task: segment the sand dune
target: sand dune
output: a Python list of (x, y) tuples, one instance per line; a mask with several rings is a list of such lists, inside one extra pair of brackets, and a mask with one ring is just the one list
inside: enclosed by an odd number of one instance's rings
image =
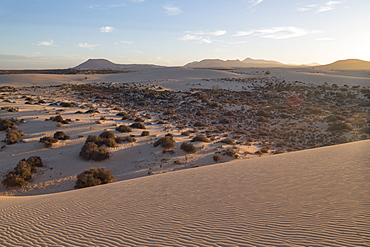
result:
[(370, 168), (369, 141), (358, 142), (248, 160), (243, 160), (123, 181), (101, 186), (47, 195), (16, 197), (0, 197), (0, 229), (0, 245), (5, 246), (132, 246), (136, 245), (155, 246), (315, 246), (370, 246), (370, 191), (369, 176)]

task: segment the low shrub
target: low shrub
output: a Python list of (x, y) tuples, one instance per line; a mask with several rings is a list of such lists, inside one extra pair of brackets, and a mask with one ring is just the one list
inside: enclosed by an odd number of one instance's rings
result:
[(82, 148), (79, 154), (79, 156), (83, 158), (84, 160), (88, 160), (101, 161), (109, 158), (110, 157), (110, 153), (109, 152), (106, 148), (100, 147), (95, 143), (93, 142), (86, 142)]
[(353, 128), (346, 123), (342, 122), (338, 122), (330, 124), (328, 128), (327, 127), (327, 131), (334, 132), (348, 132), (352, 130)]
[(128, 136), (126, 137), (116, 137), (115, 140), (117, 143), (129, 142), (132, 143), (137, 141), (134, 137)]
[(146, 128), (143, 124), (139, 122), (136, 122), (130, 125), (131, 128), (143, 129), (147, 129)]
[(150, 135), (149, 131), (142, 131), (141, 136), (149, 136)]
[(55, 133), (54, 134), (53, 138), (54, 138), (58, 140), (65, 140), (70, 139), (70, 136), (66, 135), (63, 131), (58, 131)]
[(190, 141), (193, 142), (207, 142), (207, 143), (211, 141), (208, 139), (203, 135), (197, 135)]
[(53, 137), (43, 137), (41, 138), (40, 138), (39, 142), (44, 144), (44, 146), (48, 148), (51, 147), (52, 147), (53, 144), (58, 142), (58, 139), (57, 139)]
[(9, 187), (23, 187), (27, 185), (27, 181), (30, 181), (32, 178), (32, 173), (33, 175), (36, 171), (36, 167), (42, 167), (43, 165), (41, 158), (37, 156), (31, 156), (26, 160), (24, 159), (18, 162), (17, 166), (12, 170), (8, 172), (5, 176), (5, 178), (2, 182), (4, 186)]
[(64, 121), (63, 117), (60, 115), (58, 115), (54, 117), (49, 118), (53, 121), (60, 122)]
[(122, 112), (120, 112), (115, 115), (123, 117), (122, 118), (122, 120), (126, 120), (131, 118), (130, 115), (126, 114), (128, 113)]
[(231, 148), (227, 148), (224, 152), (225, 155), (232, 157), (236, 155), (236, 151), (235, 150)]
[(196, 153), (196, 148), (193, 144), (185, 142), (181, 144), (180, 148), (186, 152), (189, 153)]
[(159, 145), (165, 149), (170, 149), (174, 148), (175, 141), (173, 140), (173, 136), (167, 136), (163, 137), (159, 139), (154, 143), (154, 147), (160, 146)]
[(114, 140), (115, 136), (114, 133), (110, 131), (106, 131), (102, 132), (99, 136), (99, 137), (104, 139), (109, 138), (113, 138)]
[(9, 119), (4, 119), (0, 118), (0, 131), (2, 131), (13, 128), (14, 126), (13, 122)]
[(75, 188), (82, 188), (105, 184), (113, 182), (114, 178), (113, 174), (108, 170), (105, 168), (92, 168), (90, 169), (85, 171), (77, 175), (77, 180), (75, 186)]
[(22, 135), (22, 133), (18, 131), (14, 130), (8, 130), (6, 134), (6, 144), (10, 145), (13, 144), (17, 143), (20, 139)]
[(117, 145), (117, 144), (114, 138), (107, 138), (105, 139), (104, 140), (104, 145), (106, 145), (108, 147), (116, 147)]
[(232, 140), (228, 138), (222, 140), (219, 142), (227, 144), (232, 144), (230, 145), (234, 144), (234, 140)]
[(218, 154), (217, 154), (213, 156), (213, 160), (216, 162), (218, 162), (222, 160), (222, 156), (221, 156)]
[(129, 127), (125, 125), (121, 125), (117, 127), (116, 126), (116, 131), (123, 133), (126, 132), (132, 132), (132, 129)]

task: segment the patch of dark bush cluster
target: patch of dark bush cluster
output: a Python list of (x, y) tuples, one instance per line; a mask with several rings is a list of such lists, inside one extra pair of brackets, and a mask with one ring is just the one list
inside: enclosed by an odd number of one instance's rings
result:
[(10, 171), (5, 175), (5, 179), (2, 182), (4, 186), (9, 187), (22, 187), (26, 186), (28, 181), (32, 180), (32, 176), (36, 171), (36, 167), (43, 167), (43, 163), (40, 157), (36, 156), (32, 156), (27, 159), (28, 160), (25, 159), (21, 160), (14, 169)]
[(18, 119), (4, 119), (0, 118), (0, 131), (4, 131), (15, 127), (14, 124), (17, 120)]
[(77, 180), (75, 186), (75, 188), (82, 188), (105, 184), (113, 182), (114, 178), (113, 174), (108, 170), (105, 168), (92, 168), (90, 169), (85, 171), (81, 173), (77, 176)]
[(123, 125), (119, 125), (121, 126), (116, 127), (116, 131), (123, 133), (126, 132), (132, 132), (132, 130), (129, 126)]
[(58, 142), (58, 139), (57, 139), (53, 137), (46, 137), (48, 136), (40, 138), (39, 143), (43, 143), (46, 148), (48, 148), (52, 147), (53, 144)]
[(69, 124), (73, 121), (70, 119), (65, 119), (65, 121), (61, 115), (56, 115), (58, 116), (50, 117), (50, 120), (62, 123), (63, 124)]
[(197, 135), (190, 141), (193, 142), (207, 142), (207, 143), (211, 141), (206, 137), (203, 135)]
[(139, 122), (136, 122), (130, 125), (131, 128), (143, 129), (147, 129), (146, 128), (143, 124)]
[(185, 142), (181, 144), (180, 148), (186, 152), (189, 153), (196, 153), (196, 148), (193, 144)]
[(5, 143), (9, 145), (14, 144), (20, 141), (22, 135), (23, 137), (24, 133), (22, 131), (18, 131), (10, 129), (6, 132), (6, 136)]
[(130, 115), (126, 114), (128, 113), (122, 112), (120, 112), (115, 115), (117, 116), (121, 116), (122, 118), (122, 120), (126, 120), (131, 118)]
[(175, 142), (173, 138), (173, 135), (169, 134), (168, 134), (164, 137), (162, 137), (159, 139), (154, 143), (154, 147), (162, 146), (165, 150), (172, 149), (175, 147)]
[(53, 137), (58, 140), (65, 140), (70, 139), (70, 136), (66, 135), (63, 131), (57, 131), (56, 134), (55, 132)]
[(117, 145), (114, 133), (110, 131), (103, 131), (99, 136), (93, 135), (89, 135), (86, 140), (86, 141), (79, 154), (79, 156), (86, 160), (88, 160), (101, 161), (109, 158), (110, 157), (110, 153), (106, 148), (102, 147), (104, 145), (108, 147), (116, 147)]

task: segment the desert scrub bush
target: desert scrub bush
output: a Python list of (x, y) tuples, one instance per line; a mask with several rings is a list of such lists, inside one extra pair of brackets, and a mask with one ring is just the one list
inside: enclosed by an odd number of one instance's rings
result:
[(8, 130), (6, 134), (6, 140), (5, 138), (6, 144), (8, 144), (9, 145), (17, 143), (19, 141), (20, 141), (22, 134), (23, 133), (15, 130)]
[(115, 115), (117, 116), (121, 116), (122, 118), (122, 120), (126, 120), (131, 118), (130, 115), (126, 114), (128, 113), (122, 112), (120, 112)]
[(259, 150), (263, 153), (266, 153), (267, 154), (269, 150), (269, 148), (265, 147), (264, 147)]
[(42, 167), (43, 165), (41, 158), (37, 156), (32, 156), (27, 159), (28, 160), (23, 159), (19, 161), (16, 167), (5, 175), (5, 179), (2, 182), (5, 187), (23, 187), (28, 184), (26, 183), (32, 179), (32, 173), (33, 175), (36, 171), (36, 167)]
[(207, 143), (211, 141), (203, 135), (197, 135), (190, 141), (193, 142), (207, 142)]
[(141, 136), (149, 136), (150, 135), (149, 131), (142, 131)]
[(81, 188), (89, 187), (113, 182), (114, 178), (113, 174), (108, 170), (105, 168), (92, 168), (90, 169), (85, 171), (77, 175), (77, 180), (75, 186), (76, 189)]
[(103, 145), (104, 143), (104, 139), (99, 137), (100, 136), (93, 135), (89, 135), (86, 140), (86, 144), (88, 142), (92, 142), (99, 146)]
[(56, 133), (55, 131), (53, 138), (57, 139), (58, 140), (65, 140), (70, 139), (70, 136), (66, 135), (63, 131), (57, 131)]
[(123, 125), (119, 125), (121, 126), (116, 127), (116, 131), (123, 133), (126, 132), (132, 132), (132, 130), (129, 126)]
[(225, 139), (224, 139), (220, 141), (221, 143), (230, 144), (234, 144), (234, 140), (232, 140), (228, 138), (227, 138)]
[(60, 115), (56, 115), (58, 116), (51, 117), (49, 118), (53, 121), (60, 122), (64, 121), (63, 117)]
[(145, 121), (145, 120), (139, 117), (137, 118), (133, 121), (138, 122), (144, 123)]
[(154, 147), (160, 146), (167, 150), (168, 149), (173, 149), (175, 145), (174, 146), (175, 142), (173, 139), (173, 136), (169, 135), (168, 135), (164, 137), (162, 137), (159, 139), (154, 143)]
[(218, 162), (222, 160), (222, 156), (221, 156), (218, 154), (217, 154), (213, 156), (213, 160), (216, 162)]
[(0, 118), (0, 131), (4, 131), (8, 129), (10, 129), (14, 127), (13, 121), (12, 121), (9, 119), (4, 119)]
[(139, 122), (136, 122), (130, 125), (131, 128), (143, 129), (147, 129), (146, 128), (143, 124)]
[(53, 137), (44, 137), (40, 138), (39, 142), (44, 144), (45, 147), (48, 148), (52, 147), (53, 144), (58, 142), (58, 139), (57, 139)]
[(117, 142), (116, 144), (115, 138), (107, 138), (105, 139), (104, 140), (104, 145), (106, 145), (108, 147), (117, 147)]
[(93, 142), (86, 142), (82, 148), (79, 154), (79, 156), (85, 160), (101, 161), (109, 158), (110, 157), (110, 153), (109, 152), (106, 148), (100, 147), (95, 143)]
[(338, 123), (334, 123), (330, 124), (328, 128), (327, 127), (327, 131), (334, 132), (332, 131), (337, 132), (348, 132), (352, 130), (353, 128), (347, 124), (343, 122), (336, 122)]
[(128, 142), (132, 143), (137, 141), (134, 137), (128, 136), (126, 137), (116, 137), (115, 139), (116, 143), (121, 143)]
[(228, 156), (232, 157), (234, 157), (232, 156), (237, 157), (237, 155), (236, 151), (232, 148), (226, 148), (228, 149), (224, 150), (224, 154)]
[(186, 132), (182, 132), (181, 135), (184, 136), (190, 136), (191, 135), (190, 131), (184, 131)]
[(193, 144), (185, 142), (183, 142), (180, 147), (183, 150), (188, 153), (196, 153), (196, 148)]
[(113, 138), (114, 140), (115, 136), (114, 133), (110, 131), (106, 131), (102, 132), (99, 136), (101, 138), (105, 139), (109, 138)]
[(98, 114), (101, 112), (96, 109), (91, 109), (89, 110), (88, 110), (84, 113), (87, 114)]

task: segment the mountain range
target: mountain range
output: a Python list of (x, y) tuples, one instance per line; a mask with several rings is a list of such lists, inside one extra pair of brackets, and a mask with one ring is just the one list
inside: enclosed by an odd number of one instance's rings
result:
[[(272, 60), (268, 60), (247, 58), (243, 60), (232, 60), (210, 59), (206, 59), (189, 63), (184, 66), (186, 68), (254, 68), (286, 68), (309, 67), (317, 69), (328, 70), (370, 70), (370, 62), (362, 60), (357, 59), (353, 59), (341, 60), (325, 65), (320, 65), (316, 63), (309, 64), (305, 65), (298, 65), (286, 64)], [(72, 69), (111, 69), (115, 70), (124, 69), (147, 68), (159, 68), (164, 66), (160, 66), (148, 64), (116, 64), (106, 59), (88, 59), (88, 60), (77, 66)]]

